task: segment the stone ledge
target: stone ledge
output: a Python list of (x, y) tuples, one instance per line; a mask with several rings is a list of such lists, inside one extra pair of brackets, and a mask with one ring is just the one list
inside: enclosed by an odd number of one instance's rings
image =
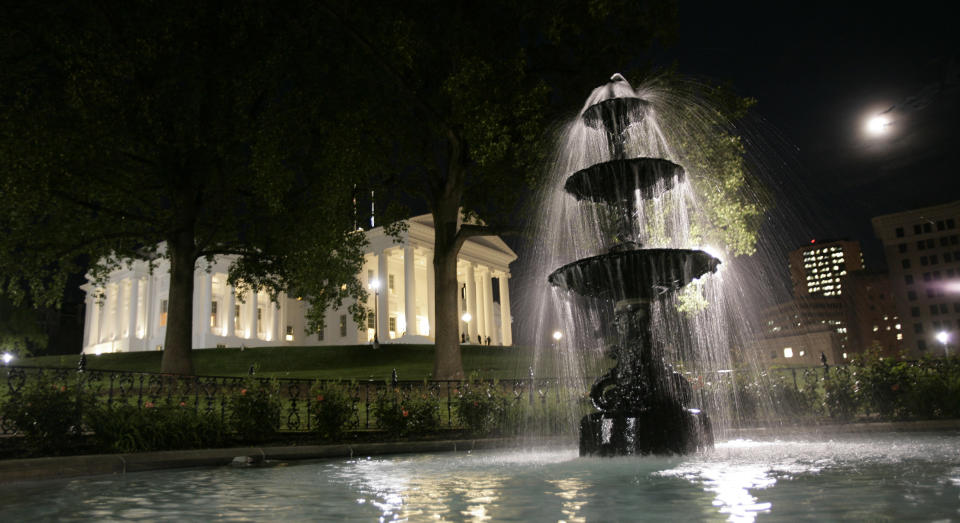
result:
[(420, 441), (275, 447), (250, 447), (146, 452), (138, 453), (89, 455), (6, 460), (0, 461), (0, 484), (13, 482), (65, 478), (179, 468), (218, 466), (230, 465), (235, 457), (242, 456), (251, 457), (251, 462), (317, 459), (411, 453), (466, 451), (482, 448), (496, 448), (520, 446), (525, 440), (513, 438), (491, 438), (493, 439)]

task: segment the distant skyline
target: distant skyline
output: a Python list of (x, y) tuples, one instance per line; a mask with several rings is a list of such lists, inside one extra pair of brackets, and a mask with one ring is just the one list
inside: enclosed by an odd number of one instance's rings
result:
[[(845, 238), (862, 241), (869, 269), (883, 269), (882, 251), (869, 223), (874, 216), (960, 199), (960, 176), (956, 173), (960, 154), (960, 94), (958, 58), (958, 33), (945, 5), (914, 3), (890, 9), (833, 4), (819, 8), (808, 3), (793, 5), (774, 3), (746, 7), (730, 4), (681, 2), (678, 38), (658, 59), (665, 66), (675, 61), (682, 73), (731, 84), (739, 94), (757, 98), (755, 130), (778, 146), (777, 154), (788, 163), (771, 175), (781, 183), (780, 194), (791, 200), (792, 211), (803, 218), (810, 231), (789, 231), (796, 241)], [(883, 113), (891, 119), (888, 134), (869, 136), (864, 129), (869, 116)]]

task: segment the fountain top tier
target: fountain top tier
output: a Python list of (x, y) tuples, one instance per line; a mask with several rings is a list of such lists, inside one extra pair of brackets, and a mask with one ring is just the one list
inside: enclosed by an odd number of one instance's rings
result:
[(630, 84), (619, 73), (612, 76), (608, 83), (594, 90), (588, 98), (581, 116), (585, 124), (594, 129), (604, 129), (611, 137), (619, 137), (630, 127), (642, 121), (649, 106), (648, 102), (637, 96)]

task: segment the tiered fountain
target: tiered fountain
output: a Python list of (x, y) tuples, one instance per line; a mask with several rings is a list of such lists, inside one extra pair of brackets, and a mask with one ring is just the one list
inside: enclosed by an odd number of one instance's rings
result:
[(609, 354), (618, 363), (591, 386), (590, 397), (599, 412), (585, 416), (580, 423), (580, 454), (605, 456), (635, 454), (684, 454), (713, 446), (713, 438), (709, 420), (704, 412), (689, 407), (692, 396), (689, 384), (664, 358), (663, 350), (654, 343), (651, 328), (651, 303), (668, 297), (699, 277), (716, 270), (720, 261), (702, 250), (676, 249), (644, 249), (641, 242), (642, 230), (636, 219), (637, 199), (658, 198), (684, 178), (684, 168), (665, 159), (641, 157), (627, 158), (626, 147), (630, 127), (641, 123), (648, 104), (636, 95), (619, 73), (605, 86), (598, 102), (584, 110), (581, 116), (586, 125), (605, 133), (610, 160), (573, 173), (565, 182), (565, 190), (576, 198), (608, 206), (614, 217), (616, 239), (604, 254), (578, 260), (554, 271), (547, 280), (553, 285), (580, 295), (613, 301), (618, 341)]

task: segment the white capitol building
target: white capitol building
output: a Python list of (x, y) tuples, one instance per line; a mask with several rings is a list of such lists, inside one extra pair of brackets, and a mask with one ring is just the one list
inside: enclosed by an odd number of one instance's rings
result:
[[(369, 244), (359, 279), (365, 284), (379, 283), (379, 293), (370, 292), (367, 307), (379, 310), (376, 319), (371, 314), (366, 325), (357, 325), (347, 309), (350, 303), (337, 310), (326, 310), (324, 330), (307, 335), (305, 329), (306, 302), (280, 294), (278, 308), (265, 293), (246, 293), (242, 301), (227, 283), (227, 272), (233, 257), (217, 257), (208, 272), (205, 261), (199, 261), (195, 274), (193, 330), (193, 348), (334, 345), (368, 344), (377, 332), (380, 343), (432, 343), (434, 336), (434, 273), (432, 269), (434, 229), (430, 214), (411, 218), (399, 244), (384, 233), (382, 226), (366, 232)], [(166, 328), (170, 262), (161, 259), (151, 274), (147, 262), (139, 261), (112, 272), (103, 287), (95, 287), (92, 280), (80, 287), (86, 292), (86, 316), (84, 325), (83, 352), (89, 354), (163, 349)], [(509, 264), (518, 257), (499, 237), (473, 237), (465, 242), (458, 257), (459, 309), (460, 330), (474, 344), (489, 337), (491, 345), (512, 345), (509, 287)]]

